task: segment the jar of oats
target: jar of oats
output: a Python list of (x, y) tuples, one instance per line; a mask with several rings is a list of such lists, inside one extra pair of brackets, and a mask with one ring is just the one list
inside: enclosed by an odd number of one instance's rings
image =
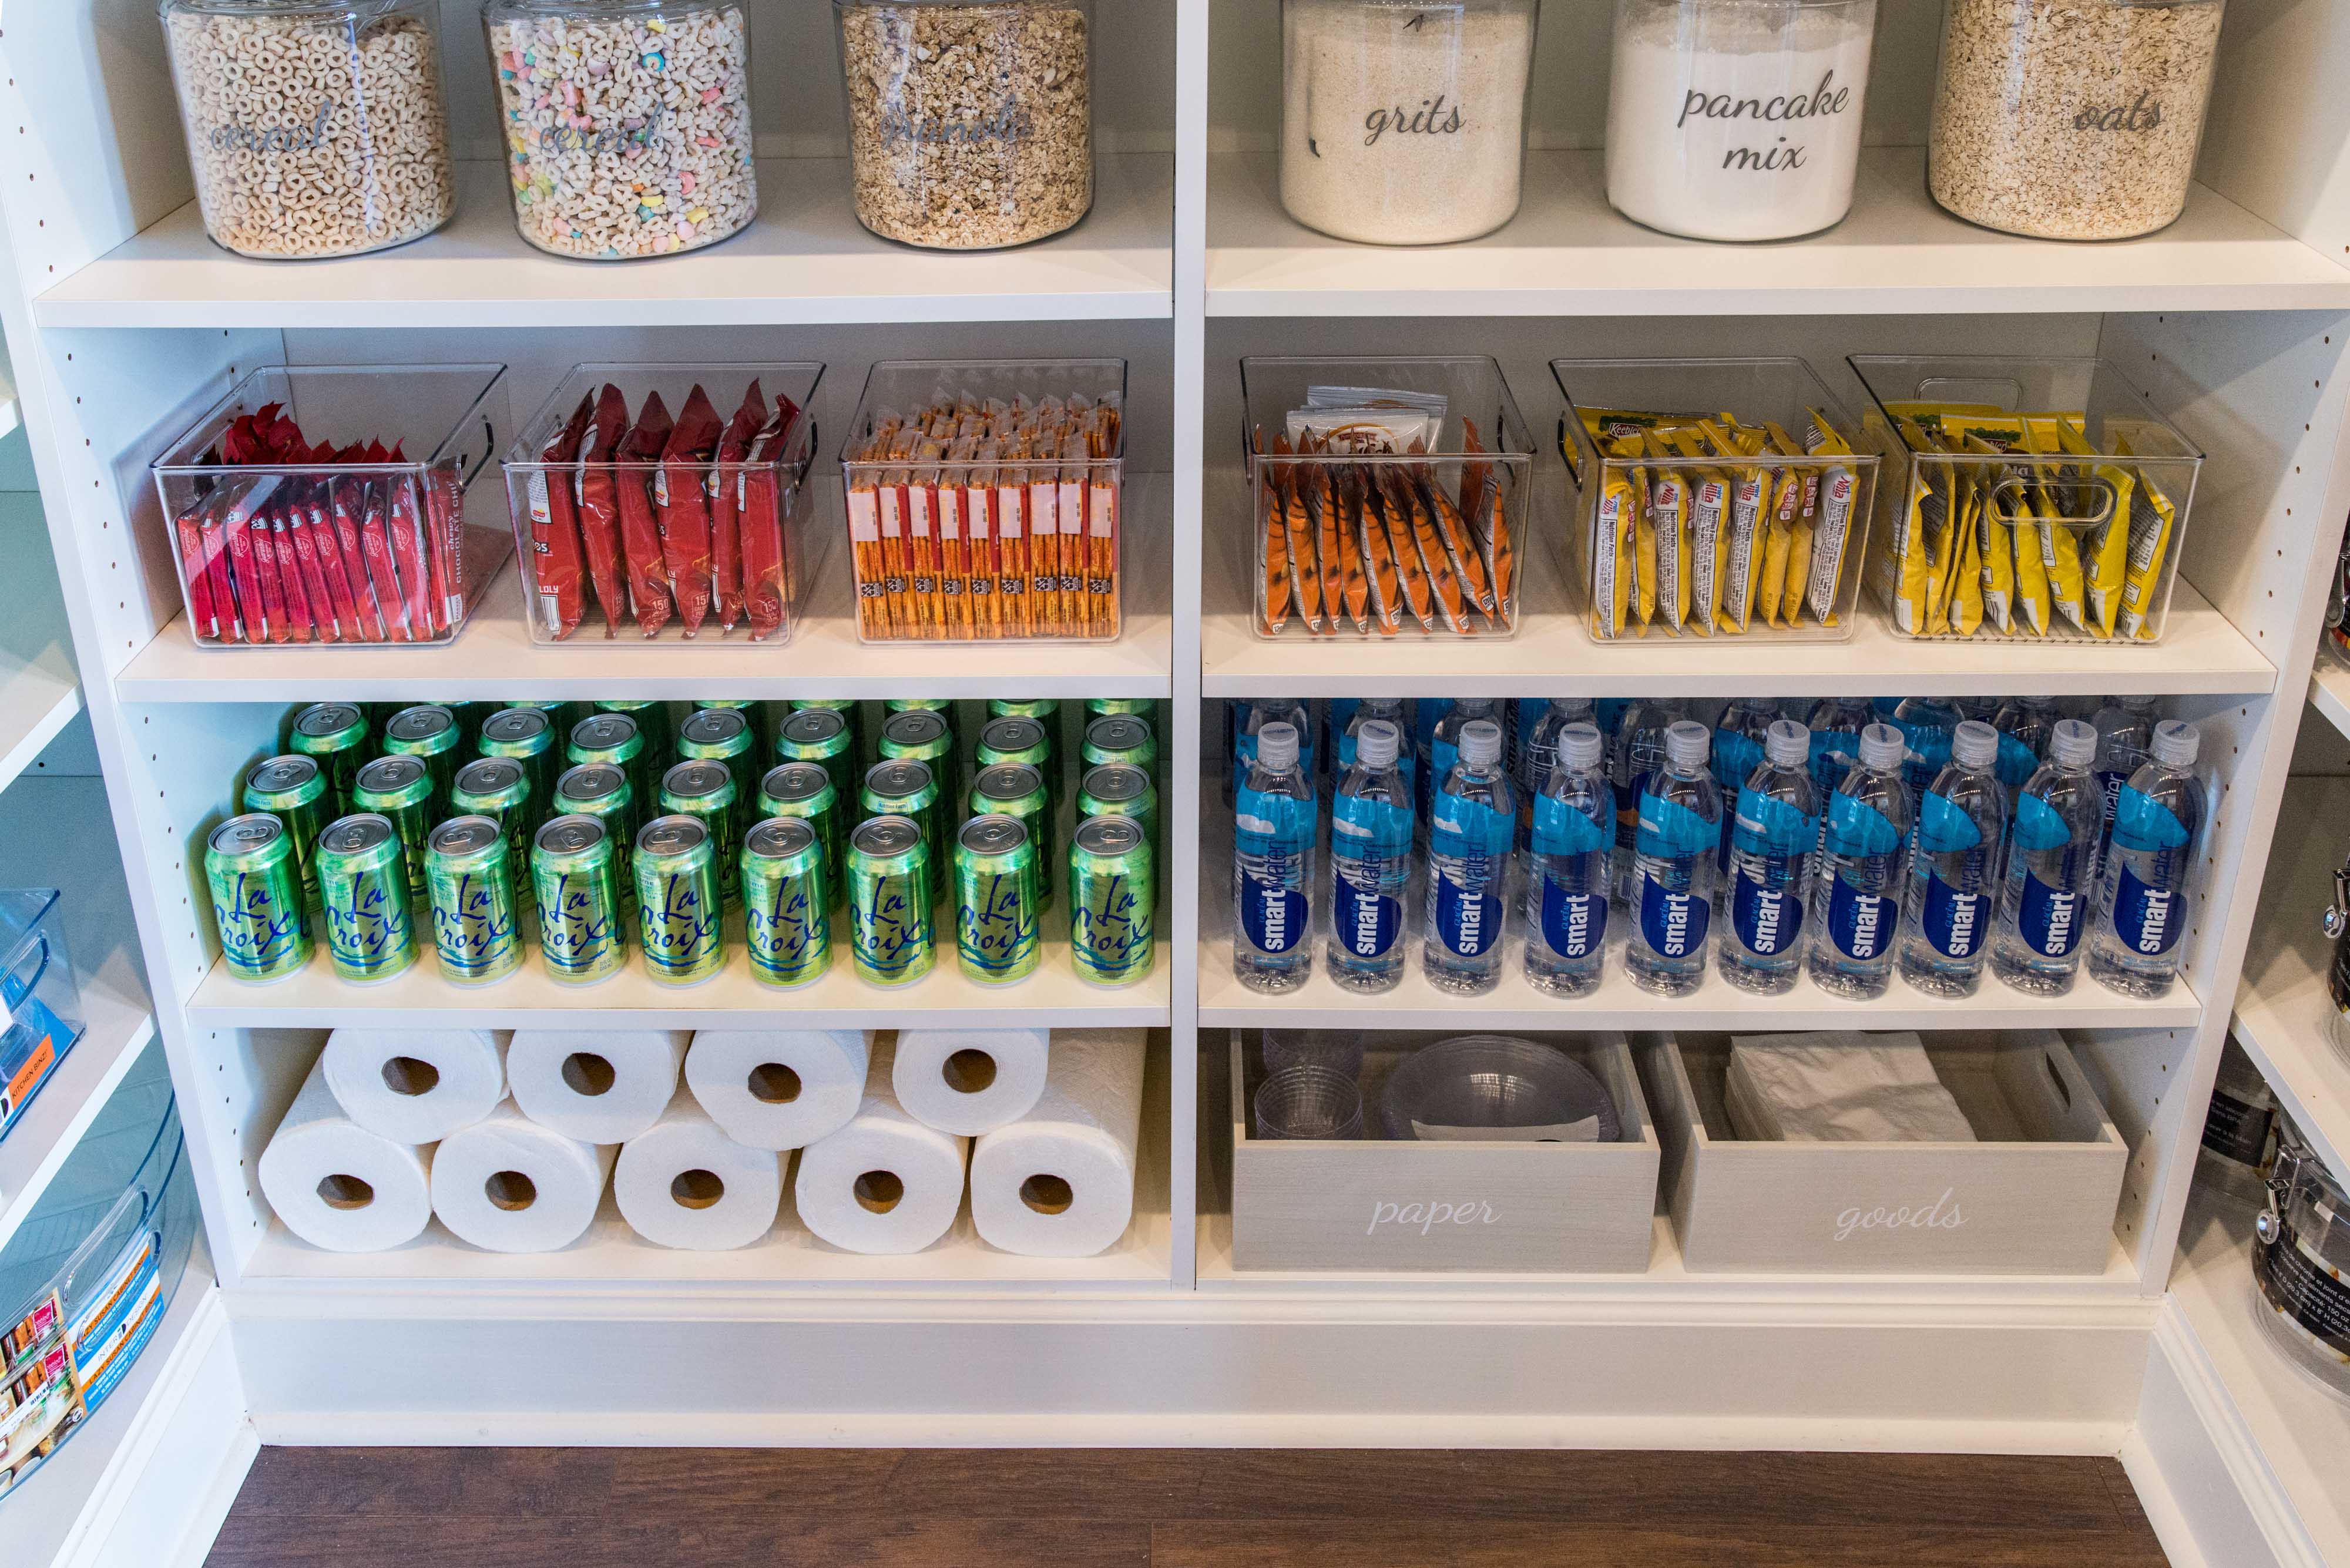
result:
[(557, 254), (597, 260), (621, 260), (676, 254), (718, 242), (749, 225), (757, 212), (746, 20), (742, 6), (728, 0), (489, 0), (483, 12), (504, 139), (508, 186), (521, 235), (534, 246)]
[(2180, 215), (2189, 194), (2212, 83), (2224, 0), (1949, 0), (1929, 137), (1929, 185), (1935, 201), (1958, 216), (1991, 228), (2037, 237), (2095, 240), (2131, 237), (2163, 228)]
[(452, 216), (456, 207), (432, 0), (163, 0), (161, 13), (199, 204), (211, 238), (231, 251), (255, 257), (304, 258), (348, 255), (399, 244), (433, 232)]
[(1090, 82), (1092, 0), (835, 0), (847, 95), (855, 206), (860, 223), (886, 238), (939, 249), (987, 249), (1029, 243), (1069, 229), (1090, 209), (1094, 190)]

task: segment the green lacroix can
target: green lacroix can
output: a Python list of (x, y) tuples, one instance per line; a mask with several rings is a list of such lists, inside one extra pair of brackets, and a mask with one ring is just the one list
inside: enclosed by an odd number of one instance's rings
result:
[(693, 705), (695, 712), (714, 711), (738, 712), (745, 722), (748, 733), (753, 737), (754, 751), (764, 729), (763, 705), (753, 699), (698, 701)]
[(318, 703), (301, 710), (294, 720), (288, 742), (290, 751), (317, 760), (328, 783), (330, 819), (349, 815), (358, 771), (368, 756), (369, 729), (365, 712), (354, 703)]
[[(852, 758), (860, 759), (864, 756), (861, 711), (858, 702), (852, 699), (811, 699), (793, 701), (789, 706), (794, 716), (806, 711), (825, 711), (837, 712), (843, 720), (845, 730), (850, 739)], [(783, 760), (800, 760), (787, 757)]]
[(981, 768), (1003, 763), (1022, 763), (1035, 768), (1056, 806), (1059, 798), (1050, 732), (1042, 722), (1019, 715), (993, 719), (980, 731), (974, 760)]
[(1049, 910), (1053, 905), (1056, 837), (1051, 796), (1036, 769), (1024, 763), (999, 763), (983, 768), (975, 775), (966, 805), (967, 816), (975, 817), (994, 814), (1013, 816), (1022, 822), (1038, 861), (1039, 909)]
[(1128, 817), (1096, 817), (1081, 822), (1072, 844), (1069, 872), (1073, 962), (1078, 978), (1105, 987), (1130, 985), (1145, 978), (1152, 969), (1156, 892), (1149, 846), (1139, 824)]
[(739, 871), (741, 813), (733, 773), (722, 763), (694, 761), (677, 763), (666, 772), (658, 801), (663, 814), (692, 815), (702, 820), (709, 828), (713, 844), (723, 901), (729, 906), (740, 900), (736, 879)]
[(1124, 763), (1110, 763), (1093, 768), (1084, 775), (1076, 806), (1077, 820), (1105, 816), (1122, 816), (1133, 818), (1141, 826), (1146, 844), (1156, 843), (1157, 792), (1149, 771)]
[(264, 812), (276, 816), (285, 825), (306, 906), (314, 911), (321, 907), (316, 859), (317, 839), (332, 817), (327, 777), (316, 760), (307, 755), (290, 754), (268, 759), (256, 764), (248, 774), (241, 803), (245, 812)]
[(450, 801), (451, 815), (484, 815), (498, 822), (507, 839), (511, 865), (517, 878), (524, 877), (530, 863), (534, 813), (528, 777), (521, 761), (508, 757), (484, 757), (467, 763), (455, 775)]
[(1087, 725), (1082, 755), (1087, 769), (1116, 763), (1139, 767), (1147, 773), (1155, 769), (1159, 754), (1149, 724), (1137, 715), (1113, 714), (1094, 720)]
[(851, 809), (858, 798), (862, 772), (858, 763), (853, 734), (847, 718), (836, 709), (807, 708), (789, 715), (778, 727), (775, 755), (781, 763), (810, 763), (823, 766), (831, 776), (837, 795), (845, 809)]
[(463, 734), (455, 715), (444, 705), (421, 705), (401, 709), (384, 723), (383, 750), (390, 754), (415, 756), (426, 764), (432, 781), (432, 807), (436, 814), (445, 814), (454, 776), (462, 759)]
[[(893, 712), (884, 721), (879, 750), (881, 761), (919, 761), (927, 764), (944, 798), (952, 799), (958, 795), (954, 739), (947, 713), (937, 709), (921, 706)], [(941, 847), (933, 842), (934, 856)]]
[(741, 871), (746, 940), (754, 978), (765, 984), (788, 987), (808, 983), (826, 973), (830, 965), (828, 890), (826, 848), (814, 826), (804, 819), (777, 816), (756, 823), (745, 836)]
[(851, 836), (848, 883), (853, 967), (859, 977), (881, 986), (908, 984), (929, 973), (935, 963), (931, 858), (921, 825), (904, 815), (883, 815), (861, 823)]
[(737, 845), (752, 819), (750, 808), (757, 791), (761, 771), (758, 749), (748, 714), (728, 708), (705, 708), (689, 716), (679, 730), (678, 752), (681, 760), (723, 763), (733, 777), (740, 829), (736, 836)]
[(1084, 709), (1087, 724), (1102, 717), (1116, 715), (1127, 715), (1139, 717), (1149, 723), (1155, 712), (1156, 701), (1149, 698), (1114, 698), (1100, 697), (1086, 699)]
[(659, 701), (616, 701), (594, 702), (595, 713), (627, 716), (635, 723), (656, 770), (673, 760), (674, 737), (666, 703)]
[(658, 810), (660, 779), (665, 765), (629, 714), (598, 712), (575, 725), (567, 742), (566, 758), (574, 766), (598, 762), (618, 767), (626, 772), (639, 812), (649, 815)]
[(540, 913), (540, 949), (550, 975), (558, 981), (582, 985), (604, 980), (625, 967), (627, 909), (620, 890), (618, 846), (603, 820), (587, 815), (555, 816), (538, 829), (534, 838), (530, 865)]
[(398, 755), (375, 759), (362, 766), (356, 778), (353, 801), (355, 812), (385, 815), (392, 824), (403, 845), (411, 908), (429, 909), (429, 886), (426, 872), (427, 842), (435, 820), (431, 773), (422, 760), (412, 756)]
[(389, 980), (408, 971), (416, 961), (417, 950), (408, 885), (405, 847), (392, 822), (380, 814), (349, 815), (332, 823), (320, 836), (317, 862), (324, 904), (327, 945), (335, 971), (345, 981), (364, 984)]
[(1026, 978), (1038, 967), (1042, 932), (1041, 867), (1024, 826), (1012, 815), (986, 815), (965, 822), (958, 836), (955, 882), (956, 930), (960, 967), (966, 975), (984, 984), (1008, 984)]
[(442, 975), (453, 983), (468, 986), (488, 985), (513, 974), (522, 963), (520, 905), (515, 880), (515, 867), (503, 826), (489, 816), (470, 815), (452, 817), (435, 827), (428, 839), (426, 860), (436, 949)]
[(553, 716), (545, 709), (530, 706), (515, 706), (496, 711), (484, 721), (477, 748), (484, 758), (502, 757), (514, 760), (522, 766), (529, 783), (528, 811), (531, 832), (555, 813), (552, 804), (554, 786), (561, 769)]
[(625, 908), (634, 910), (636, 893), (631, 869), (634, 842), (640, 815), (629, 775), (624, 768), (610, 763), (590, 763), (567, 769), (557, 779), (553, 810), (557, 814), (593, 816), (604, 824), (615, 849), (616, 866)]
[(823, 888), (820, 895), (827, 910), (838, 906), (845, 895), (848, 811), (837, 796), (830, 773), (814, 763), (786, 763), (770, 770), (761, 782), (755, 808), (762, 818), (785, 817), (807, 820), (816, 836), (824, 856)]
[(634, 860), (639, 940), (648, 973), (659, 983), (693, 985), (718, 974), (724, 967), (723, 895), (719, 880), (716, 846), (702, 819), (688, 815), (667, 815), (651, 819), (639, 832)]
[(933, 874), (929, 888), (934, 898), (944, 897), (944, 869), (951, 863), (944, 803), (931, 765), (918, 761), (884, 761), (868, 769), (858, 805), (865, 819), (895, 815), (911, 819), (921, 828)]
[(313, 948), (288, 831), (278, 816), (262, 812), (232, 817), (213, 830), (208, 838), (205, 865), (224, 966), (234, 978), (250, 983), (279, 980), (305, 967)]
[(478, 742), (484, 721), (499, 705), (483, 701), (438, 701), (435, 705), (447, 709), (457, 722), (461, 753), (471, 751)]
[(1055, 700), (1013, 700), (994, 699), (988, 701), (986, 711), (990, 718), (1020, 717), (1032, 719), (1048, 727), (1058, 711), (1058, 701)]

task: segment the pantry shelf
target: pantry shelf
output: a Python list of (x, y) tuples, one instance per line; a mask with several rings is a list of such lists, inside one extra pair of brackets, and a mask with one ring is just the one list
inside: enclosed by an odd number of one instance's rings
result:
[[(182, 614), (165, 626), (116, 676), (116, 694), (128, 702), (286, 701), (404, 700), (426, 691), (446, 701), (504, 698), (525, 692), (550, 700), (939, 697), (1169, 697), (1171, 688), (1171, 621), (1166, 557), (1172, 482), (1166, 474), (1140, 474), (1128, 478), (1124, 626), (1112, 643), (862, 644), (857, 635), (847, 550), (837, 545), (824, 553), (803, 628), (781, 652), (761, 649), (739, 636), (687, 643), (602, 638), (589, 629), (561, 647), (536, 645), (523, 618), (524, 596), (512, 562), (488, 585), (461, 637), (440, 648), (293, 646), (222, 650), (197, 647)], [(826, 539), (839, 531), (837, 487), (830, 487), (811, 524)]]
[(20, 408), (16, 390), (5, 359), (0, 359), (0, 439), (4, 439), (16, 430), (21, 422)]
[(1926, 192), (1922, 148), (1865, 149), (1851, 216), (1828, 233), (1802, 241), (1729, 246), (1669, 237), (1616, 214), (1605, 199), (1604, 154), (1594, 151), (1531, 152), (1520, 214), (1497, 233), (1462, 245), (1396, 249), (1333, 240), (1301, 226), (1282, 211), (1274, 154), (1220, 153), (1210, 160), (1206, 308), (1210, 316), (1567, 316), (2338, 309), (2350, 305), (2350, 270), (2199, 184), (2178, 222), (2147, 239), (2088, 245), (2024, 239), (1972, 226), (1939, 210)]
[(42, 327), (181, 327), (198, 320), (215, 327), (374, 327), (392, 318), (404, 327), (663, 327), (1161, 318), (1172, 316), (1172, 158), (1163, 154), (1126, 154), (1097, 159), (1095, 207), (1070, 233), (1029, 246), (983, 254), (921, 251), (879, 239), (854, 219), (847, 159), (761, 160), (761, 217), (731, 240), (683, 256), (601, 266), (545, 254), (519, 238), (498, 162), (460, 165), (458, 215), (445, 230), (408, 245), (359, 257), (261, 266), (213, 244), (192, 202), (47, 290), (34, 304)]
[(28, 493), (0, 493), (0, 539), (10, 552), (11, 570), (0, 576), (0, 788), (24, 772), (83, 706), (66, 611), (38, 494)]
[(2309, 702), (2346, 738), (2350, 738), (2350, 670), (2334, 661), (2330, 654), (2322, 650), (2313, 671), (2309, 695)]
[(125, 993), (103, 976), (84, 988), (83, 1000), (88, 1014), (85, 1036), (68, 1052), (0, 1145), (0, 1247), (5, 1247), (35, 1209), (42, 1193), (155, 1034), (154, 1016), (142, 997)]

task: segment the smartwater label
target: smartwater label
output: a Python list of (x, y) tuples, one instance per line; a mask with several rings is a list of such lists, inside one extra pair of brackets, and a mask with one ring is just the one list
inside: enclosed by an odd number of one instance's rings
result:
[(1243, 788), (1237, 792), (1235, 815), (1236, 844), (1243, 867), (1239, 913), (1245, 937), (1259, 951), (1277, 954), (1290, 952), (1306, 940), (1310, 933), (1310, 903), (1302, 888), (1315, 833), (1312, 801)]

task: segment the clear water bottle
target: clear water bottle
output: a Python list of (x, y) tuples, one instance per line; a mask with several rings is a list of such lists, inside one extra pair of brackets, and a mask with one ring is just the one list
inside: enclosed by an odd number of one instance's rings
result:
[(1611, 735), (1609, 753), (1610, 778), (1617, 808), (1615, 846), (1610, 863), (1610, 886), (1613, 898), (1627, 909), (1630, 909), (1640, 799), (1650, 777), (1663, 767), (1665, 761), (1665, 736), (1669, 726), (1684, 718), (1684, 710), (1679, 701), (1637, 699), (1625, 707)]
[(1315, 838), (1315, 792), (1301, 768), (1298, 729), (1287, 722), (1269, 722), (1252, 735), (1253, 762), (1236, 792), (1234, 896), (1238, 917), (1233, 958), (1235, 976), (1249, 989), (1267, 992), (1289, 992), (1305, 984), (1311, 973), (1312, 890)]
[(1649, 777), (1639, 802), (1627, 960), (1631, 980), (1644, 990), (1664, 996), (1686, 996), (1701, 985), (1707, 961), (1711, 893), (1722, 814), (1721, 797), (1708, 765), (1712, 736), (1703, 724), (1678, 720), (1666, 732), (1664, 765)]
[(1825, 855), (1814, 881), (1808, 970), (1815, 984), (1832, 994), (1851, 999), (1873, 999), (1887, 991), (1895, 957), (1907, 877), (1907, 841), (1913, 817), (1911, 799), (1902, 775), (1907, 745), (1900, 732), (1889, 724), (1874, 723), (1862, 730), (1856, 760), (1825, 805)]
[(1812, 705), (1806, 722), (1810, 732), (1811, 769), (1816, 799), (1825, 806), (1857, 758), (1860, 732), (1876, 720), (1866, 700), (1856, 698), (1825, 698)]
[(1534, 990), (1554, 997), (1580, 997), (1596, 990), (1600, 979), (1608, 913), (1607, 856), (1614, 831), (1614, 794), (1604, 771), (1606, 742), (1595, 724), (1579, 720), (1560, 729), (1554, 748), (1555, 763), (1534, 806), (1532, 844), (1526, 853), (1526, 980)]
[(1423, 962), (1428, 980), (1440, 990), (1466, 995), (1490, 991), (1499, 981), (1506, 921), (1507, 877), (1514, 835), (1514, 797), (1503, 763), (1503, 734), (1500, 723), (1489, 718), (1466, 721), (1458, 730), (1458, 758), (1438, 793), (1431, 819)]
[(2152, 1001), (2168, 992), (2180, 965), (2179, 941), (2189, 925), (2192, 857), (2206, 810), (2203, 788), (2193, 774), (2200, 734), (2192, 723), (2167, 720), (2154, 729), (2149, 759), (2121, 787), (2098, 894), (2098, 911), (2087, 962), (2092, 976), (2123, 995)]
[(1724, 803), (1723, 832), (1717, 851), (1717, 869), (1726, 872), (1730, 857), (1735, 800), (1747, 780), (1764, 759), (1766, 736), (1772, 724), (1780, 719), (1776, 703), (1770, 700), (1741, 696), (1730, 701), (1715, 725), (1711, 759), (1711, 771)]
[(2008, 813), (2007, 795), (1993, 774), (1997, 753), (1997, 732), (1980, 721), (1962, 721), (1952, 732), (1950, 759), (1918, 805), (1898, 963), (1904, 980), (1928, 994), (1955, 998), (1969, 996), (1979, 987), (1991, 942), (1998, 904), (2000, 857)]
[[(1397, 698), (1364, 698), (1356, 702), (1345, 715), (1336, 743), (1336, 771), (1340, 777), (1356, 763), (1359, 733), (1364, 725), (1373, 722), (1387, 722), (1396, 728), (1399, 737), (1409, 732), (1404, 700)], [(1397, 765), (1409, 780), (1414, 770), (1411, 748), (1402, 747), (1397, 758)], [(1338, 720), (1338, 704), (1332, 703), (1333, 722)]]
[(1591, 699), (1576, 697), (1552, 698), (1529, 725), (1522, 704), (1519, 729), (1521, 742), (1513, 759), (1512, 775), (1516, 784), (1520, 805), (1518, 847), (1523, 851), (1530, 846), (1534, 804), (1544, 792), (1557, 763), (1559, 735), (1569, 724), (1592, 722), (1595, 713)]
[(2156, 723), (2154, 698), (2134, 696), (2110, 699), (2091, 719), (2098, 738), (2098, 751), (2092, 769), (2101, 789), (2104, 802), (2097, 858), (2092, 873), (2102, 878), (2103, 855), (2111, 839), (2121, 788), (2147, 761)]
[(1921, 803), (1950, 760), (1953, 730), (1965, 718), (1952, 701), (1935, 697), (1908, 697), (1895, 707), (1892, 724), (1903, 733), (1905, 744), (1904, 780), (1914, 802)]
[(1434, 795), (1450, 778), (1460, 759), (1460, 734), (1467, 723), (1482, 721), (1494, 723), (1498, 733), (1501, 729), (1500, 701), (1493, 699), (1464, 698), (1453, 700), (1431, 728), (1425, 759), (1426, 770), (1418, 785), (1422, 815), (1432, 826)]
[(1243, 705), (1233, 730), (1233, 760), (1227, 796), (1245, 779), (1257, 755), (1258, 737), (1263, 726), (1275, 722), (1290, 723), (1299, 738), (1299, 769), (1310, 785), (1315, 777), (1311, 718), (1305, 701), (1295, 699), (1258, 700)]
[(1742, 784), (1731, 816), (1731, 849), (1725, 882), (1717, 898), (1717, 917), (1724, 925), (1716, 961), (1722, 977), (1743, 990), (1763, 994), (1783, 993), (1796, 984), (1803, 956), (1802, 932), (1820, 828), (1810, 768), (1810, 735), (1804, 725), (1782, 718), (1769, 726), (1762, 759)]
[(1378, 993), (1399, 984), (1405, 965), (1404, 921), (1413, 849), (1414, 816), (1410, 787), (1399, 764), (1402, 733), (1396, 722), (1376, 718), (1357, 724), (1350, 737), (1354, 757), (1334, 793), (1330, 828), (1333, 900), (1327, 954), (1333, 981), (1349, 991)]
[(2102, 817), (2102, 795), (2090, 770), (2096, 750), (2096, 732), (2085, 722), (2065, 719), (2054, 724), (2049, 761), (2033, 771), (2015, 798), (1997, 933), (1990, 960), (1993, 972), (2009, 986), (2033, 995), (2064, 995), (2074, 983), (2095, 905), (2095, 885), (2089, 874)]
[(2001, 699), (1988, 696), (1960, 696), (1951, 700), (1962, 718), (1988, 723), (1992, 722), (2001, 705)]
[(1999, 759), (1995, 770), (2001, 783), (2012, 792), (2022, 789), (2049, 756), (2054, 732), (2060, 720), (2054, 700), (2043, 697), (2011, 697), (2001, 704), (1991, 722), (2000, 737)]

